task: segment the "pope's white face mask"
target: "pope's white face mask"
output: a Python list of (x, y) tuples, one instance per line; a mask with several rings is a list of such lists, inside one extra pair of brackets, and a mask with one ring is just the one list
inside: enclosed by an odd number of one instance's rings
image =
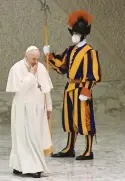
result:
[(72, 38), (72, 42), (75, 44), (79, 43), (81, 39), (81, 35), (77, 34), (73, 34)]

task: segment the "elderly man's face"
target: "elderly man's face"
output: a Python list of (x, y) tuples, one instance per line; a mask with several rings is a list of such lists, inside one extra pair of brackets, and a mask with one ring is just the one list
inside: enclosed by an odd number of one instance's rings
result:
[(38, 62), (40, 55), (40, 51), (38, 50), (31, 50), (33, 51), (29, 51), (25, 56), (25, 58), (28, 63), (29, 64), (33, 66)]

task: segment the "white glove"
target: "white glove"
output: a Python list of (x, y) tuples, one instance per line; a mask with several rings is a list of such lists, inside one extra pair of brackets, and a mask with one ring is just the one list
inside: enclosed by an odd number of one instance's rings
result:
[(50, 45), (46, 46), (44, 46), (43, 49), (44, 54), (46, 55), (50, 53)]
[(80, 94), (79, 98), (81, 101), (85, 101), (89, 99), (87, 96), (81, 95)]

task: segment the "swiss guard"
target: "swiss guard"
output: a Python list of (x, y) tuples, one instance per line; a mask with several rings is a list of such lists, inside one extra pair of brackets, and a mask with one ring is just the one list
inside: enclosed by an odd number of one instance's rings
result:
[(72, 41), (74, 45), (67, 48), (62, 54), (58, 55), (54, 54), (55, 53), (50, 53), (50, 46), (44, 46), (43, 50), (45, 55), (49, 53), (49, 63), (54, 70), (61, 74), (67, 74), (67, 83), (65, 87), (64, 93), (64, 97), (62, 115), (62, 125), (65, 132), (68, 132), (68, 139), (66, 147), (61, 151), (57, 153), (52, 155), (52, 157), (75, 157), (75, 144), (78, 134), (84, 135), (86, 139), (86, 147), (83, 153), (75, 158), (78, 160), (90, 160), (94, 158), (94, 155), (92, 149), (93, 142), (93, 138), (96, 134), (95, 120), (94, 117), (93, 104), (92, 89), (97, 83), (101, 81), (101, 70), (98, 56), (98, 52), (91, 46), (86, 42), (86, 37), (91, 33), (92, 16), (83, 10), (79, 10), (81, 11), (76, 11), (69, 15), (68, 19), (68, 23), (69, 27), (68, 29), (71, 35)]

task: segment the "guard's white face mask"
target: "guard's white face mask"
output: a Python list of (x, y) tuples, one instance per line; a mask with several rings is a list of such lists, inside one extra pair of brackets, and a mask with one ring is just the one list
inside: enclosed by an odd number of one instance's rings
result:
[(81, 35), (77, 34), (73, 34), (72, 38), (72, 42), (75, 44), (79, 43), (81, 39)]

